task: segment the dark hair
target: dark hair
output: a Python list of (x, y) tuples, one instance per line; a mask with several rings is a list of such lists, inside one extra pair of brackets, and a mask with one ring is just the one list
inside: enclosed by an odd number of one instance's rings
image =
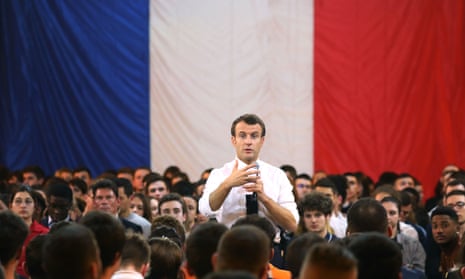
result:
[(160, 181), (164, 182), (168, 190), (172, 187), (171, 186), (170, 182), (163, 177), (156, 173), (150, 173), (146, 175), (143, 180), (144, 187), (144, 191), (146, 195), (148, 195), (149, 185), (155, 182)]
[(391, 196), (386, 196), (388, 197), (384, 197), (380, 202), (382, 204), (388, 202), (394, 203), (395, 204), (397, 208), (399, 213), (400, 213), (401, 209), (401, 204), (400, 200), (396, 198)]
[(300, 217), (299, 220), (296, 234), (300, 234), (304, 233), (308, 231), (305, 225), (304, 217), (305, 211), (317, 211), (322, 213), (326, 217), (332, 213), (333, 206), (332, 199), (323, 194), (318, 192), (312, 192), (307, 194), (299, 201), (298, 206), (299, 213)]
[(306, 173), (300, 173), (302, 174), (298, 174), (295, 178), (296, 179), (304, 179), (312, 181), (310, 180), (312, 180), (311, 176)]
[(69, 183), (71, 185), (78, 187), (83, 194), (87, 194), (88, 188), (88, 186), (85, 181), (79, 178), (74, 178), (70, 180)]
[(465, 196), (465, 191), (461, 190), (454, 190), (450, 192), (446, 195), (445, 199), (446, 197), (446, 199), (449, 198), (451, 196), (459, 195), (460, 196)]
[(374, 278), (381, 279), (397, 279), (401, 271), (402, 261), (402, 255), (400, 247), (396, 242), (391, 240), (385, 235), (374, 232), (369, 232), (360, 234), (351, 238), (348, 245), (349, 250), (355, 255), (358, 260), (358, 279), (370, 279)]
[(223, 224), (213, 222), (201, 223), (196, 227), (193, 230), (186, 241), (185, 253), (187, 261), (188, 268), (193, 271), (194, 275), (198, 278), (202, 278), (207, 274), (213, 270), (211, 259), (212, 255), (216, 252), (220, 237), (229, 229)]
[(108, 179), (99, 179), (91, 186), (92, 192), (95, 198), (96, 192), (99, 189), (108, 189), (112, 190), (115, 195), (115, 197), (119, 198), (118, 188), (116, 184), (112, 180)]
[(25, 269), (32, 279), (46, 279), (47, 275), (45, 271), (42, 266), (43, 260), (42, 253), (42, 249), (48, 236), (49, 235), (38, 235), (32, 239), (29, 243), (26, 248), (25, 263)]
[(80, 167), (78, 167), (74, 169), (72, 173), (73, 173), (73, 176), (75, 173), (82, 172), (87, 172), (91, 178), (91, 175), (92, 177), (90, 169), (86, 167), (82, 166)]
[(343, 272), (346, 272), (357, 269), (357, 260), (355, 256), (348, 249), (344, 247), (339, 244), (323, 243), (317, 243), (308, 251), (305, 260), (305, 265), (314, 265), (322, 267), (329, 270), (335, 270)]
[(10, 204), (12, 204), (17, 193), (24, 192), (28, 193), (30, 195), (34, 202), (35, 205), (36, 203), (36, 199), (35, 199), (33, 194), (32, 193), (33, 191), (30, 186), (24, 185), (23, 185), (18, 188), (18, 189), (14, 191), (10, 197)]
[(88, 278), (89, 266), (94, 262), (98, 262), (98, 249), (92, 232), (87, 228), (79, 224), (73, 223), (58, 230), (52, 234), (48, 235), (43, 248), (43, 263), (47, 274), (47, 278), (54, 279), (64, 278), (77, 279), (81, 279)]
[(32, 165), (34, 166), (29, 166), (25, 167), (22, 171), (22, 173), (34, 173), (34, 174), (37, 178), (38, 179), (44, 178), (45, 176), (45, 174), (42, 168), (36, 165)]
[(282, 170), (289, 173), (293, 179), (296, 179), (297, 177), (297, 171), (294, 166), (287, 164), (283, 165), (281, 165), (280, 168)]
[(362, 198), (354, 203), (347, 213), (347, 221), (348, 225), (347, 229), (350, 233), (369, 232), (373, 232), (386, 233), (388, 229), (388, 223), (387, 214), (385, 209), (380, 203), (375, 200), (371, 198)]
[(19, 216), (8, 210), (3, 210), (5, 211), (0, 211), (0, 264), (5, 265), (12, 259), (19, 256), (23, 244), (26, 238), (29, 233), (29, 229), (24, 221)]
[(65, 199), (70, 202), (74, 201), (73, 200), (73, 193), (69, 186), (66, 184), (57, 184), (53, 183), (49, 185), (49, 186), (46, 193), (47, 198), (50, 199), (51, 196), (60, 197)]
[[(228, 270), (226, 271), (217, 271), (209, 273), (204, 279), (255, 279), (258, 277), (257, 276), (249, 272), (236, 270)], [(196, 277), (199, 278), (201, 277)]]
[(159, 207), (158, 205), (159, 211), (160, 216), (161, 214), (161, 208), (164, 203), (171, 201), (177, 201), (181, 204), (183, 212), (183, 214), (187, 214), (187, 207), (181, 195), (177, 193), (169, 193), (160, 198), (159, 203)]
[(266, 134), (266, 129), (263, 120), (256, 115), (254, 114), (244, 114), (234, 120), (231, 127), (231, 136), (236, 136), (235, 131), (236, 125), (241, 122), (245, 122), (246, 124), (251, 125), (259, 124), (261, 128), (261, 137), (264, 137)]
[(80, 223), (89, 228), (94, 234), (100, 250), (100, 256), (102, 263), (102, 269), (104, 270), (113, 264), (116, 256), (121, 253), (125, 242), (125, 230), (121, 222), (113, 216), (107, 213), (99, 211), (92, 211), (81, 217)]
[(334, 195), (336, 195), (338, 194), (338, 190), (334, 182), (330, 179), (326, 177), (320, 179), (315, 183), (314, 187), (323, 187), (332, 189)]
[(125, 244), (122, 251), (121, 258), (121, 266), (124, 267), (128, 265), (133, 265), (139, 271), (143, 265), (149, 262), (150, 258), (150, 247), (147, 242), (141, 234), (131, 233), (126, 234), (126, 239)]
[(134, 170), (132, 168), (128, 167), (123, 167), (117, 170), (117, 174), (129, 174), (134, 175)]
[(147, 196), (146, 196), (142, 193), (134, 193), (130, 198), (130, 200), (134, 200), (132, 199), (137, 198), (141, 200), (142, 201), (143, 213), (143, 217), (148, 220), (151, 221), (152, 219), (152, 214), (150, 206), (150, 202)]
[(249, 225), (254, 226), (265, 232), (268, 237), (270, 241), (271, 247), (273, 247), (273, 242), (276, 235), (276, 231), (273, 225), (267, 218), (263, 217), (260, 216), (256, 214), (251, 214), (253, 215), (247, 215), (237, 220), (232, 226), (233, 228), (236, 227), (245, 225)]
[(124, 178), (116, 178), (111, 180), (113, 180), (117, 186), (117, 188), (123, 188), (125, 195), (129, 198), (133, 193), (133, 188), (131, 183), (128, 179)]
[(150, 239), (149, 242), (151, 250), (150, 263), (150, 269), (148, 273), (145, 278), (148, 279), (157, 279), (161, 278), (166, 279), (178, 279), (180, 267), (182, 263), (183, 255), (182, 249), (175, 243), (171, 239), (165, 238), (156, 237)]
[(177, 219), (172, 216), (168, 215), (164, 215), (162, 216), (158, 216), (153, 220), (151, 229), (152, 233), (160, 226), (164, 225), (173, 228), (178, 235), (179, 235), (183, 244), (186, 239), (184, 225), (180, 223)]
[(454, 209), (447, 207), (442, 206), (438, 206), (431, 214), (431, 221), (433, 217), (437, 215), (444, 215), (448, 216), (454, 221), (457, 223), (458, 223), (458, 216)]
[(286, 250), (285, 261), (287, 268), (292, 274), (292, 278), (298, 278), (300, 273), (301, 268), (306, 254), (309, 249), (318, 243), (326, 243), (325, 239), (315, 233), (307, 232), (296, 237), (291, 241)]

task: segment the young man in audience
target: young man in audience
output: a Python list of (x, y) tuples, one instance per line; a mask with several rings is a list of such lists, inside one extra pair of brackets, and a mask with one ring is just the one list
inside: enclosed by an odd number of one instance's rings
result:
[(260, 279), (267, 279), (268, 262), (271, 254), (271, 246), (269, 238), (262, 230), (254, 226), (248, 225), (243, 225), (231, 229), (224, 234), (220, 240), (217, 251), (213, 256), (212, 260), (215, 271), (234, 270), (238, 270), (250, 272)]
[(60, 182), (59, 181), (49, 184), (46, 191), (47, 201), (47, 215), (41, 220), (41, 224), (47, 228), (51, 228), (55, 224), (61, 221), (72, 221), (68, 211), (72, 208), (73, 200), (73, 193), (70, 187), (64, 181)]
[(187, 209), (186, 205), (183, 199), (179, 194), (175, 193), (169, 193), (161, 198), (159, 202), (159, 215), (161, 216), (165, 215), (169, 215), (175, 218), (182, 224), (186, 221)]
[(311, 248), (308, 252), (305, 258), (303, 267), (299, 277), (301, 279), (315, 278), (336, 279), (357, 279), (358, 272), (357, 264), (358, 262), (355, 256), (348, 250), (342, 246), (334, 244), (320, 243)]
[(73, 170), (73, 178), (79, 178), (85, 181), (88, 187), (90, 187), (92, 184), (92, 178), (90, 170), (86, 167), (80, 167)]
[(22, 174), (23, 182), (21, 182), (25, 185), (31, 186), (36, 185), (43, 185), (44, 181), (45, 174), (43, 170), (38, 166), (28, 166), (22, 170)]
[(152, 173), (151, 173), (145, 177), (144, 180), (145, 194), (150, 197), (152, 197), (159, 201), (162, 197), (170, 192), (169, 182), (163, 177), (158, 174)]
[(122, 252), (121, 259), (121, 264), (119, 270), (112, 275), (111, 279), (143, 279), (149, 267), (150, 255), (150, 247), (145, 239), (141, 235), (132, 233), (127, 233), (125, 244)]
[(60, 228), (48, 235), (43, 248), (43, 265), (48, 279), (59, 279), (63, 278), (70, 279), (100, 279), (102, 267), (99, 255), (99, 249), (93, 234), (89, 229), (79, 224), (73, 223)]
[(23, 244), (29, 232), (28, 228), (25, 222), (19, 216), (8, 210), (0, 211), (0, 262), (4, 269), (5, 279), (15, 279), (15, 272), (18, 262)]
[(146, 167), (139, 167), (135, 169), (134, 172), (132, 183), (133, 187), (135, 192), (143, 192), (144, 190), (144, 177), (150, 173), (152, 173), (151, 172), (150, 168)]
[(98, 211), (92, 211), (85, 215), (80, 221), (81, 224), (88, 228), (93, 232), (99, 248), (102, 267), (102, 271), (100, 279), (110, 279), (113, 274), (119, 269), (121, 261), (121, 254), (126, 240), (124, 227), (118, 219), (108, 213), (96, 210)]

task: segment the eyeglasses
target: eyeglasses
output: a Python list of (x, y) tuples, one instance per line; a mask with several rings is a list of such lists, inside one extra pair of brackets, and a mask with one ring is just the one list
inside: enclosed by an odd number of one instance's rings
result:
[(460, 201), (458, 202), (454, 203), (456, 204), (447, 204), (447, 208), (448, 207), (455, 209), (455, 208), (459, 209), (463, 209), (465, 206), (465, 202)]
[(305, 188), (310, 189), (311, 187), (311, 185), (309, 184), (297, 184), (296, 187), (299, 188)]
[(25, 199), (25, 200), (18, 198), (19, 199), (14, 199), (13, 203), (16, 205), (22, 205), (20, 204), (25, 203), (27, 205), (33, 204), (35, 202), (31, 199)]

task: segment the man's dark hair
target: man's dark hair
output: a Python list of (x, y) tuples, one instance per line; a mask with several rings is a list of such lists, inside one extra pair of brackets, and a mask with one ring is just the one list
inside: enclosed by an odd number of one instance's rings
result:
[(457, 196), (455, 195), (461, 196), (465, 196), (465, 191), (461, 190), (454, 190), (450, 192), (446, 195), (446, 199), (450, 197), (451, 196)]
[(143, 180), (144, 190), (145, 194), (148, 195), (149, 185), (155, 182), (160, 181), (164, 182), (164, 183), (169, 191), (171, 188), (171, 183), (166, 179), (164, 177), (157, 173), (150, 173), (146, 175)]
[(260, 216), (256, 214), (251, 214), (253, 215), (247, 215), (237, 220), (232, 226), (233, 228), (236, 227), (245, 225), (249, 225), (254, 226), (260, 229), (264, 232), (265, 232), (268, 237), (269, 238), (271, 247), (273, 247), (273, 242), (276, 235), (276, 230), (273, 225), (267, 218), (263, 217)]
[(71, 185), (75, 185), (74, 186), (78, 187), (83, 194), (87, 194), (88, 188), (88, 187), (85, 181), (79, 178), (74, 178), (69, 181), (70, 186)]
[(353, 270), (357, 270), (357, 260), (355, 256), (348, 249), (343, 246), (339, 244), (331, 243), (317, 243), (308, 251), (305, 260), (305, 264), (309, 265), (313, 265), (317, 266), (322, 267), (327, 270), (334, 270), (344, 272), (349, 272)]
[(244, 122), (249, 125), (253, 125), (258, 124), (260, 125), (262, 131), (261, 133), (261, 137), (264, 137), (266, 134), (266, 130), (265, 125), (262, 119), (256, 115), (254, 114), (244, 114), (234, 120), (231, 127), (231, 136), (236, 136), (235, 130), (236, 126), (239, 122)]
[(86, 167), (82, 166), (80, 167), (78, 167), (73, 170), (72, 174), (74, 175), (75, 173), (82, 172), (86, 172), (88, 173), (90, 177), (92, 177), (90, 169)]
[(287, 164), (283, 165), (281, 165), (280, 168), (282, 170), (285, 172), (289, 173), (293, 179), (295, 179), (297, 175), (297, 171), (294, 166)]
[(117, 170), (117, 174), (129, 174), (133, 175), (134, 173), (134, 169), (133, 169), (130, 167), (123, 167)]
[(228, 270), (226, 271), (218, 271), (209, 273), (204, 279), (257, 279), (256, 275), (253, 274), (249, 272), (236, 270)]
[(96, 181), (91, 187), (94, 198), (98, 189), (109, 189), (113, 191), (117, 199), (119, 196), (118, 192), (118, 188), (116, 184), (112, 180), (108, 179), (100, 179)]
[(175, 243), (171, 240), (167, 238), (161, 238), (157, 237), (149, 239), (149, 243), (151, 248), (150, 265), (150, 270), (145, 279), (174, 278), (179, 278), (179, 270), (182, 263), (183, 255), (182, 249)]
[(438, 206), (431, 214), (431, 220), (434, 216), (439, 215), (445, 215), (451, 217), (449, 218), (457, 223), (458, 223), (458, 216), (454, 209), (448, 207), (442, 206)]
[(387, 214), (385, 208), (377, 201), (371, 198), (362, 198), (354, 203), (348, 212), (347, 217), (348, 228), (347, 229), (350, 233), (369, 232), (377, 232), (385, 234), (388, 230), (388, 223)]
[(73, 193), (69, 186), (66, 184), (57, 184), (53, 183), (48, 186), (46, 193), (46, 195), (49, 200), (51, 196), (53, 196), (63, 198), (67, 200), (68, 202), (72, 202), (73, 200)]
[(400, 247), (396, 242), (389, 239), (386, 235), (374, 232), (368, 232), (352, 237), (349, 242), (348, 247), (358, 260), (358, 279), (397, 279), (401, 271), (402, 261), (402, 255)]
[(19, 216), (8, 210), (3, 210), (5, 211), (0, 211), (0, 260), (1, 264), (5, 266), (8, 263), (13, 259), (19, 256), (23, 244), (26, 238), (29, 233), (29, 230), (25, 222)]
[(348, 182), (346, 176), (342, 175), (337, 175), (331, 174), (326, 177), (326, 178), (332, 181), (334, 184), (336, 188), (335, 196), (336, 195), (340, 195), (342, 198), (342, 202), (344, 202), (346, 198), (347, 194)]
[(38, 179), (44, 178), (45, 177), (45, 173), (42, 168), (36, 165), (31, 165), (33, 166), (28, 166), (23, 169), (22, 172), (23, 173), (34, 173), (34, 174), (37, 178)]
[(334, 195), (336, 195), (338, 194), (338, 190), (335, 183), (330, 179), (326, 177), (320, 179), (315, 183), (314, 187), (321, 187), (328, 188), (332, 189)]
[(310, 180), (312, 180), (311, 176), (306, 173), (300, 173), (302, 174), (298, 174), (295, 178), (296, 179), (304, 179), (312, 181)]
[(300, 200), (298, 208), (299, 210), (300, 216), (303, 216), (304, 212), (307, 211), (317, 211), (321, 212), (326, 216), (331, 214), (332, 213), (333, 205), (332, 200), (328, 197), (321, 193), (317, 192), (312, 192), (306, 195)]
[(291, 241), (286, 250), (285, 261), (286, 267), (291, 273), (293, 278), (298, 278), (300, 273), (301, 268), (306, 254), (313, 246), (319, 243), (326, 243), (326, 240), (315, 233), (307, 232), (296, 237)]
[(90, 266), (94, 263), (98, 262), (98, 249), (92, 232), (87, 228), (79, 224), (73, 223), (58, 230), (48, 236), (43, 247), (43, 263), (47, 274), (47, 278), (52, 279), (70, 278), (71, 279), (83, 279), (88, 278), (89, 274)]
[(80, 223), (89, 228), (94, 234), (100, 250), (100, 256), (102, 263), (102, 269), (104, 270), (112, 265), (119, 254), (120, 256), (124, 246), (126, 237), (125, 236), (125, 230), (122, 224), (116, 217), (104, 212), (98, 211), (91, 211), (81, 218)]
[(130, 265), (134, 265), (137, 270), (140, 270), (143, 265), (148, 263), (150, 259), (150, 248), (147, 241), (143, 237), (142, 235), (134, 233), (129, 233), (126, 235), (126, 239), (124, 247), (122, 251), (121, 262), (121, 267), (125, 267)]
[(186, 247), (185, 254), (186, 256), (188, 269), (192, 271), (197, 278), (202, 278), (207, 274), (213, 270), (211, 259), (212, 255), (216, 252), (219, 241), (221, 237), (228, 229), (224, 224), (213, 222), (208, 222), (199, 225), (193, 229), (193, 230), (186, 241)]
[(26, 248), (25, 263), (25, 269), (32, 279), (46, 279), (47, 275), (42, 265), (43, 261), (42, 253), (42, 249), (48, 236), (49, 235), (38, 235), (32, 239), (29, 243)]
[(124, 178), (114, 178), (113, 181), (117, 186), (119, 188), (123, 188), (125, 194), (129, 199), (133, 193), (133, 189), (132, 184), (128, 179)]
[(164, 215), (162, 216), (158, 216), (153, 220), (151, 230), (151, 237), (155, 236), (153, 235), (154, 231), (156, 231), (158, 227), (163, 226), (167, 226), (173, 228), (176, 234), (180, 237), (181, 241), (181, 243), (184, 243), (186, 239), (186, 235), (184, 226), (177, 219), (172, 216), (168, 215)]

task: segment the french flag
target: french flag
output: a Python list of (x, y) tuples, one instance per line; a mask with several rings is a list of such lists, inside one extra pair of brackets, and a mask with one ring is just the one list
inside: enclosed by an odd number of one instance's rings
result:
[(230, 142), (230, 128), (232, 120), (244, 113), (257, 113), (267, 124), (267, 134), (260, 158), (275, 165), (292, 164), (301, 172), (313, 173), (314, 169), (337, 173), (361, 170), (376, 180), (382, 171), (409, 172), (424, 184), (426, 196), (430, 196), (443, 166), (450, 163), (465, 167), (465, 5), (463, 1), (326, 0), (270, 0), (98, 1), (7, 1), (0, 2), (1, 40), (0, 162), (15, 170), (31, 164), (39, 164), (51, 175), (56, 168), (87, 165), (96, 176), (105, 170), (128, 166), (150, 165), (154, 171), (162, 172), (168, 165), (178, 165), (196, 181), (203, 169), (220, 166), (234, 157), (234, 150)]

